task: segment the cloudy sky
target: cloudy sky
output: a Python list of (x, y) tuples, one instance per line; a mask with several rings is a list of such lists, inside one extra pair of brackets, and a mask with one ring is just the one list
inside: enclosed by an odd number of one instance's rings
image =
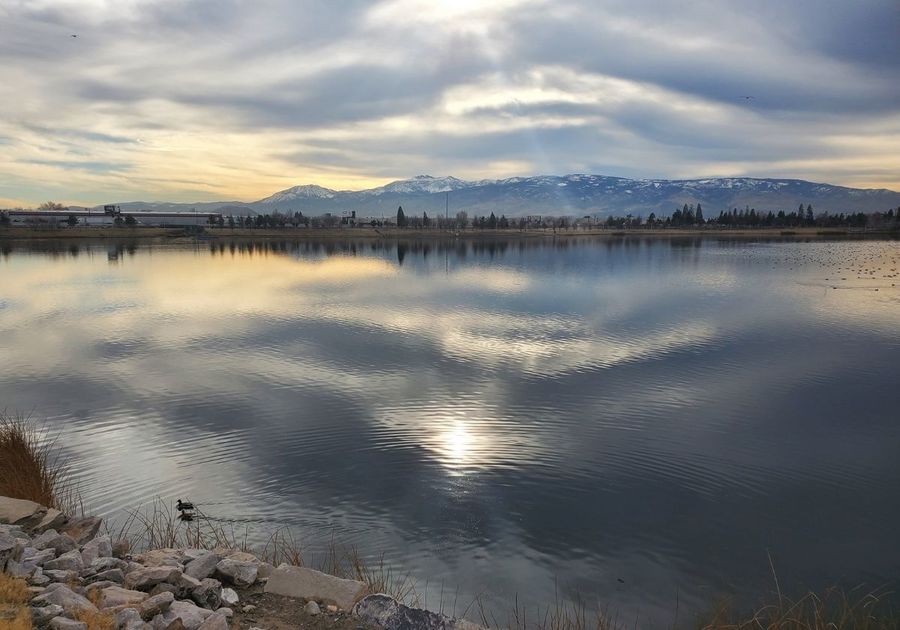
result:
[(672, 2), (651, 0), (0, 0), (0, 205), (31, 205), (48, 199), (83, 204), (133, 200), (254, 200), (295, 184), (314, 183), (341, 189), (360, 189), (423, 173), (473, 178), (582, 172), (633, 177), (779, 176), (865, 187), (900, 188), (900, 14), (897, 0), (769, 0)]

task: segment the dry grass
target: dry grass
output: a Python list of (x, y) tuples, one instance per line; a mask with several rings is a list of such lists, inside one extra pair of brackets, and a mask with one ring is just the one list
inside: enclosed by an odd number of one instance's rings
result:
[(697, 625), (703, 630), (900, 630), (900, 617), (885, 600), (889, 593), (882, 591), (871, 591), (855, 589), (848, 592), (838, 588), (830, 588), (819, 594), (810, 592), (796, 600), (784, 596), (778, 591), (773, 596), (774, 601), (761, 606), (750, 616), (742, 615), (729, 609), (728, 604), (719, 605), (708, 621)]
[(75, 514), (80, 504), (79, 498), (71, 482), (70, 470), (55, 447), (55, 441), (48, 438), (46, 431), (41, 427), (36, 426), (28, 417), (0, 412), (0, 496), (31, 500), (44, 506), (56, 508), (68, 514)]
[(248, 528), (236, 529), (233, 524), (207, 518), (200, 510), (195, 510), (194, 520), (185, 522), (178, 519), (178, 513), (171, 502), (158, 499), (151, 503), (129, 512), (128, 516), (112, 535), (114, 540), (127, 542), (131, 550), (136, 552), (162, 548), (230, 549), (253, 553), (262, 560), (277, 566), (282, 563), (297, 566), (305, 566), (336, 576), (365, 582), (372, 593), (386, 593), (402, 601), (415, 604), (418, 600), (414, 582), (409, 575), (396, 572), (381, 559), (374, 565), (368, 564), (353, 546), (342, 545), (332, 538), (322, 552), (305, 554), (303, 546), (289, 528), (280, 528), (269, 534), (265, 544), (255, 549), (249, 542), (250, 532)]
[(203, 513), (198, 511), (193, 521), (181, 521), (173, 503), (168, 502), (158, 498), (154, 502), (129, 511), (128, 516), (113, 535), (114, 540), (126, 541), (132, 550), (137, 551), (165, 548), (191, 548), (206, 549), (225, 548), (249, 551), (247, 539), (248, 531), (244, 531), (243, 538), (239, 537), (234, 527), (227, 527), (223, 524), (208, 520)]
[(4, 573), (0, 573), (0, 630), (30, 630), (32, 626), (30, 611), (27, 605), (31, 595), (24, 580), (13, 578)]
[(88, 610), (82, 610), (78, 611), (73, 615), (76, 620), (85, 623), (88, 630), (114, 630), (115, 626), (115, 613), (110, 610), (99, 610), (100, 601), (103, 596), (99, 590), (94, 590), (86, 597), (99, 609), (94, 611)]

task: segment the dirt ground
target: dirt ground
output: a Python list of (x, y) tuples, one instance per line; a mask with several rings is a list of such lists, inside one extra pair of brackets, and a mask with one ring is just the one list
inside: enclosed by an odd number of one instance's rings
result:
[[(230, 626), (235, 630), (249, 630), (252, 626), (268, 630), (294, 630), (299, 628), (314, 630), (367, 630), (368, 626), (361, 624), (348, 611), (328, 612), (323, 604), (320, 615), (312, 616), (305, 612), (306, 601), (305, 600), (264, 593), (262, 584), (251, 588), (237, 590), (240, 601), (234, 608), (234, 616), (230, 621)], [(256, 606), (251, 612), (243, 612), (243, 607), (249, 605)]]

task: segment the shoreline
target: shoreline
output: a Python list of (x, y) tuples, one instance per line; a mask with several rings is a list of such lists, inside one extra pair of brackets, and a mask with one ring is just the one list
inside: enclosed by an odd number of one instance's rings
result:
[(488, 240), (495, 239), (518, 240), (543, 240), (559, 238), (621, 238), (625, 237), (648, 238), (730, 238), (745, 239), (762, 238), (789, 239), (793, 238), (828, 239), (900, 238), (900, 230), (894, 229), (819, 228), (813, 227), (789, 228), (678, 228), (638, 229), (577, 229), (567, 230), (469, 229), (458, 231), (431, 229), (374, 228), (368, 227), (342, 228), (294, 228), (282, 229), (206, 228), (198, 235), (179, 228), (116, 227), (43, 229), (23, 227), (0, 228), (0, 241), (47, 240), (156, 240), (180, 242), (267, 239), (279, 239), (291, 241), (354, 239), (367, 240)]

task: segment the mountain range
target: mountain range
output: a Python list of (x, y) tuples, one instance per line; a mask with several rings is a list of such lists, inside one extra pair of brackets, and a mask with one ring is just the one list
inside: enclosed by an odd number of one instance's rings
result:
[(470, 216), (494, 213), (498, 216), (550, 215), (597, 216), (634, 214), (647, 216), (652, 212), (664, 217), (685, 204), (701, 204), (707, 217), (722, 211), (749, 206), (759, 211), (795, 210), (799, 204), (812, 204), (815, 212), (839, 213), (884, 211), (900, 206), (900, 192), (883, 189), (859, 189), (794, 179), (720, 178), (678, 180), (634, 179), (598, 175), (572, 174), (563, 176), (512, 177), (507, 179), (467, 181), (451, 177), (420, 176), (361, 191), (335, 190), (315, 185), (295, 186), (254, 202), (155, 203), (151, 202), (127, 202), (118, 204), (125, 210), (189, 211), (196, 210), (238, 215), (301, 212), (306, 215), (335, 214), (355, 210), (360, 217), (392, 216), (401, 204), (407, 215), (467, 212)]

